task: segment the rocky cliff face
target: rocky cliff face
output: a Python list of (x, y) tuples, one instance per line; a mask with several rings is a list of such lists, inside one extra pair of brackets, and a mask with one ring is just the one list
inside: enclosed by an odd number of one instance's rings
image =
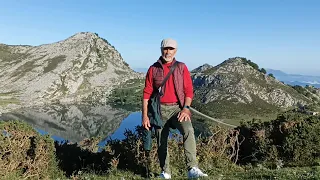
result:
[(58, 101), (62, 103), (86, 100), (99, 101), (103, 101), (113, 88), (119, 84), (129, 79), (136, 78), (143, 78), (142, 74), (134, 72), (122, 58), (119, 52), (108, 42), (94, 33), (82, 32), (74, 35), (67, 39), (55, 43), (36, 46), (16, 46), (0, 44), (0, 82), (1, 86), (0, 93), (0, 98), (7, 99), (14, 97), (15, 102), (28, 106)]
[(237, 106), (248, 105), (255, 106), (256, 109), (263, 109), (266, 104), (278, 108), (286, 108), (294, 106), (298, 103), (304, 104), (310, 101), (306, 97), (300, 94), (291, 87), (286, 85), (272, 77), (269, 76), (261, 72), (253, 66), (244, 58), (230, 58), (219, 65), (211, 68), (209, 65), (205, 65), (204, 68), (198, 68), (192, 71), (192, 77), (195, 89), (196, 100), (203, 105), (213, 103), (214, 108), (224, 103), (233, 104)]

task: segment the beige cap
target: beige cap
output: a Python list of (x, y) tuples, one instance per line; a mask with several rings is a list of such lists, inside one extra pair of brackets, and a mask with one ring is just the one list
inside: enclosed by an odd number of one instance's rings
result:
[(175, 40), (168, 38), (167, 39), (163, 39), (161, 43), (161, 48), (170, 47), (175, 48), (176, 50), (177, 46), (177, 42)]

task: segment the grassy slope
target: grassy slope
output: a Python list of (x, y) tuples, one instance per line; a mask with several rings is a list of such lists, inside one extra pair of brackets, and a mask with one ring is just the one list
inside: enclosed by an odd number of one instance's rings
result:
[(119, 86), (118, 88), (114, 89), (108, 99), (108, 103), (112, 105), (117, 108), (121, 108), (126, 109), (130, 111), (140, 111), (141, 109), (142, 96), (143, 92), (144, 79), (131, 79), (124, 83)]
[[(230, 124), (239, 125), (241, 121), (246, 121), (254, 119), (260, 119), (263, 121), (268, 121), (276, 118), (276, 114), (285, 111), (289, 109), (279, 108), (273, 105), (268, 103), (257, 96), (253, 94), (250, 95), (254, 102), (246, 104), (234, 102), (232, 100), (214, 101), (207, 104), (204, 104), (199, 101), (202, 95), (200, 93), (204, 91), (199, 88), (195, 90), (197, 91), (193, 105), (194, 107), (203, 113), (216, 118), (221, 119)], [(257, 77), (253, 77), (249, 74), (239, 75), (237, 76), (239, 79), (234, 79), (235, 86), (240, 78), (246, 78), (250, 82), (254, 83), (262, 88), (266, 88), (268, 92), (274, 89), (281, 89), (289, 94), (295, 98), (300, 99), (307, 102), (311, 101), (291, 87), (286, 85), (274, 83), (271, 85), (266, 82), (265, 75), (261, 73), (261, 76)], [(205, 74), (211, 74), (213, 73), (218, 69), (215, 67), (205, 71)]]
[(20, 104), (20, 100), (19, 100), (13, 96), (17, 95), (14, 93), (0, 93), (0, 106), (4, 106), (4, 107), (10, 104)]

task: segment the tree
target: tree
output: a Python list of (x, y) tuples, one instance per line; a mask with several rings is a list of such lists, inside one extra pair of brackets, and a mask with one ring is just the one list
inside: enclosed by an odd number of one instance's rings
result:
[(305, 95), (305, 91), (306, 91), (302, 86), (296, 85), (292, 87), (298, 92)]
[(261, 73), (266, 74), (267, 73), (265, 69), (263, 68), (261, 68), (260, 72), (263, 72)]
[(273, 74), (271, 73), (267, 75), (270, 77), (275, 78)]
[(254, 69), (259, 70), (259, 66), (255, 63), (250, 60), (247, 61), (249, 65), (253, 67)]

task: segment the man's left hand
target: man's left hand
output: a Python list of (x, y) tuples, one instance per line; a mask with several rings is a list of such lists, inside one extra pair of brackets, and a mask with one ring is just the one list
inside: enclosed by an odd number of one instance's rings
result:
[(190, 117), (191, 113), (189, 109), (184, 108), (179, 112), (178, 116), (178, 120), (179, 122), (186, 121), (191, 121), (191, 118)]

